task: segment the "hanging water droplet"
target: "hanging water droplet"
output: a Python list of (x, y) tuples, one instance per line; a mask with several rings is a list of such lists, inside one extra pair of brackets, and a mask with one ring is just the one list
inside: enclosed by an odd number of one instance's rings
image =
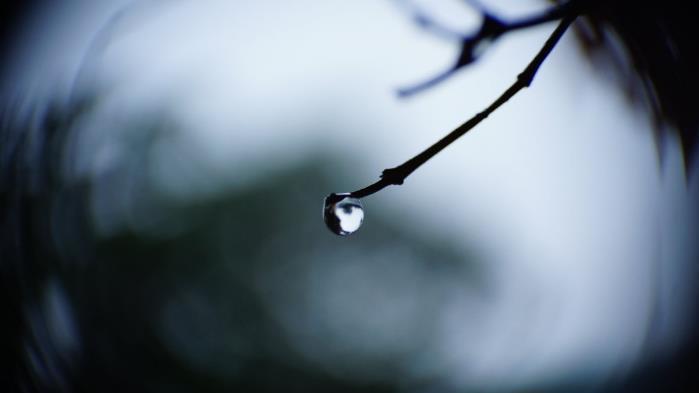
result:
[(339, 193), (341, 194), (332, 193), (325, 198), (323, 213), (325, 223), (330, 230), (334, 233), (341, 236), (349, 235), (357, 231), (360, 227), (364, 217), (364, 213), (362, 205), (359, 199), (351, 197), (349, 193)]

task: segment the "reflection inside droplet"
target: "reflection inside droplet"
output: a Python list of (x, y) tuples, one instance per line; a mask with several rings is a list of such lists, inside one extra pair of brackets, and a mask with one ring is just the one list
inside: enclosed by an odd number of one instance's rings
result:
[(345, 236), (356, 232), (360, 227), (364, 217), (364, 213), (362, 205), (359, 199), (351, 197), (349, 193), (339, 193), (341, 194), (332, 193), (325, 198), (323, 213), (324, 220), (328, 228), (334, 233), (341, 236)]

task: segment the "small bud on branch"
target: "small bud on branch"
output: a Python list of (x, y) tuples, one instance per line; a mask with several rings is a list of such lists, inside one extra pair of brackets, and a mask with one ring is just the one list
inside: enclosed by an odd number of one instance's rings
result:
[[(530, 26), (561, 18), (560, 23), (548, 38), (542, 48), (530, 62), (512, 85), (484, 110), (480, 112), (419, 154), (399, 166), (384, 170), (380, 180), (366, 187), (350, 193), (352, 198), (362, 198), (375, 193), (390, 185), (401, 185), (407, 177), (419, 167), (473, 128), (521, 90), (530, 86), (539, 68), (571, 24), (580, 13), (579, 1), (571, 1), (549, 11), (538, 17), (506, 25), (497, 21), (486, 16), (479, 34), (475, 37), (469, 39), (468, 50), (472, 51), (476, 44), (486, 37), (495, 38), (507, 31)], [(454, 69), (448, 72), (449, 75), (459, 68), (467, 64), (462, 56)], [(418, 90), (425, 87), (424, 83)]]

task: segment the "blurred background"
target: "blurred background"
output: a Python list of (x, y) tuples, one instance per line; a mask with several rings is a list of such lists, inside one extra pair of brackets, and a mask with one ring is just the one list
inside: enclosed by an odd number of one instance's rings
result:
[[(350, 192), (377, 180), (381, 170), (404, 162), (490, 103), (514, 80), (556, 25), (548, 24), (504, 36), (476, 63), (440, 85), (408, 99), (396, 98), (396, 89), (414, 84), (452, 64), (459, 45), (424, 32), (409, 13), (415, 6), (456, 31), (470, 32), (479, 25), (479, 12), (458, 1), (342, 1), (102, 1), (27, 2), (22, 6), (6, 6), (2, 33), (0, 91), (0, 256), (2, 323), (0, 390), (11, 392), (229, 392), (233, 391), (502, 392), (591, 392), (692, 391), (695, 386), (698, 181), (677, 137), (669, 136), (658, 144), (648, 109), (614, 83), (618, 75), (592, 63), (571, 30), (543, 65), (531, 88), (519, 94), (477, 128), (423, 166), (401, 185), (364, 199), (365, 221), (358, 233), (342, 239), (327, 231), (321, 216), (323, 198), (330, 192)], [(483, 1), (503, 18), (517, 18), (549, 7), (540, 1)]]

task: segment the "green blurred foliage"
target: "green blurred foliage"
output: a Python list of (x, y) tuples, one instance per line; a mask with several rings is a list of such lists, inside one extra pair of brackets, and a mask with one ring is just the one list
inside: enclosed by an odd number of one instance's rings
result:
[[(469, 288), (477, 294), (484, 281), (475, 256), (403, 218), (392, 209), (369, 206), (364, 228), (350, 238), (338, 238), (326, 230), (321, 217), (322, 197), (345, 186), (352, 175), (330, 152), (310, 152), (306, 161), (291, 165), (278, 161), (275, 171), (256, 174), (254, 165), (244, 169), (253, 180), (236, 186), (223, 185), (195, 197), (172, 196), (157, 185), (150, 168), (155, 146), (178, 131), (165, 114), (127, 119), (118, 126), (130, 128), (121, 141), (124, 154), (108, 170), (87, 175), (76, 169), (83, 155), (93, 150), (76, 149), (87, 130), (100, 124), (86, 122), (100, 104), (94, 99), (42, 111), (2, 129), (3, 138), (17, 141), (2, 154), (15, 156), (2, 166), (3, 232), (3, 277), (11, 319), (5, 336), (15, 338), (6, 348), (10, 384), (27, 390), (86, 391), (401, 391), (428, 383), (432, 375), (413, 375), (412, 370), (430, 350), (441, 303), (454, 287)], [(100, 214), (113, 221), (106, 231), (99, 223)], [(198, 165), (184, 161), (172, 165)]]

